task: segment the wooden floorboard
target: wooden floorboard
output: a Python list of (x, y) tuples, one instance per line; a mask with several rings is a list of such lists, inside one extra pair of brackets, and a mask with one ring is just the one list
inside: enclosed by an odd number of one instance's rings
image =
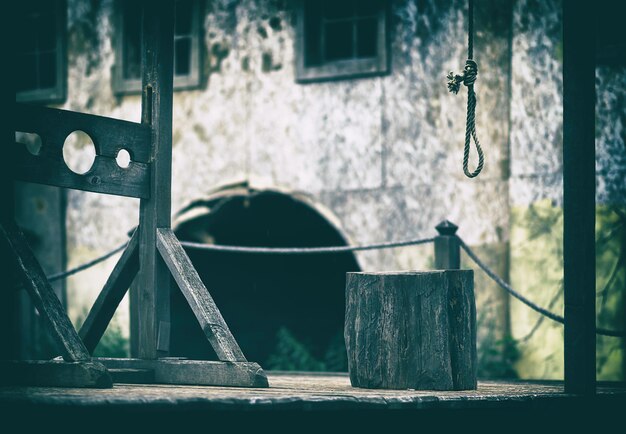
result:
[[(359, 389), (351, 387), (348, 375), (290, 374), (269, 372), (268, 376), (270, 388), (251, 388), (163, 385), (138, 385), (116, 384), (112, 389), (96, 390), (32, 387), (0, 387), (0, 405), (24, 403), (29, 405), (85, 407), (94, 408), (105, 406), (110, 409), (115, 407), (126, 408), (140, 407), (144, 409), (151, 407), (162, 409), (169, 406), (178, 410), (187, 406), (209, 410), (313, 410), (344, 409), (348, 410), (369, 409), (426, 409), (516, 407), (529, 404), (575, 401), (577, 396), (564, 394), (563, 382), (479, 381), (477, 391), (411, 391)], [(617, 384), (613, 386), (603, 385), (598, 388), (598, 399), (626, 400), (626, 388)]]

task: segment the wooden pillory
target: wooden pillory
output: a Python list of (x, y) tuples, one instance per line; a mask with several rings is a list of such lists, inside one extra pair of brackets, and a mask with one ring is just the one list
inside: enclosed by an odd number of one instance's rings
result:
[[(24, 146), (14, 151), (17, 163), (11, 169), (13, 179), (93, 192), (140, 198), (139, 225), (96, 300), (79, 333), (74, 328), (35, 257), (13, 219), (12, 212), (3, 212), (0, 233), (16, 266), (19, 277), (57, 345), (63, 360), (2, 362), (0, 377), (2, 383), (81, 387), (110, 387), (114, 381), (254, 387), (268, 387), (267, 377), (259, 365), (247, 361), (215, 304), (171, 228), (172, 93), (173, 89), (173, 1), (144, 2), (143, 14), (142, 95), (142, 123), (136, 123), (55, 109), (16, 104), (12, 114), (14, 131), (38, 134), (42, 140), (41, 152), (36, 156), (29, 154)], [(176, 281), (220, 361), (195, 361), (169, 357), (170, 331), (170, 277)], [(133, 280), (132, 302), (135, 307), (137, 333), (132, 337), (137, 359), (96, 359), (91, 356)], [(82, 175), (72, 172), (64, 163), (62, 151), (66, 137), (77, 129), (86, 132), (93, 141), (97, 154), (92, 168)], [(127, 149), (132, 160), (128, 168), (121, 168), (115, 161), (120, 149)], [(11, 179), (4, 179), (4, 196), (10, 198)], [(11, 272), (1, 277), (10, 284), (2, 290), (9, 291), (13, 284)]]

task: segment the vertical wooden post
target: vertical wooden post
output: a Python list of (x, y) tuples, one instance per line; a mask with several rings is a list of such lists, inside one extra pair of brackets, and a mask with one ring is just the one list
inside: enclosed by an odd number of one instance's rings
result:
[(434, 247), (435, 251), (435, 268), (439, 270), (460, 269), (460, 245), (456, 233), (459, 227), (447, 220), (444, 220), (435, 227), (439, 235), (435, 237)]
[[(3, 140), (3, 156), (0, 160), (0, 224), (5, 224), (13, 221), (14, 215), (14, 181), (13, 181), (15, 137), (13, 117), (14, 113), (13, 106), (15, 102), (14, 77), (14, 68), (5, 68), (6, 75), (1, 87), (0, 104), (2, 111), (2, 119), (1, 128)], [(16, 359), (19, 352), (19, 344), (17, 340), (17, 327), (19, 319), (17, 305), (17, 301), (19, 294), (15, 289), (16, 275), (13, 267), (6, 271), (6, 264), (13, 264), (13, 259), (8, 245), (0, 241), (0, 262), (5, 270), (0, 277), (0, 343), (0, 359)], [(14, 20), (11, 14), (5, 13), (2, 22), (2, 53), (12, 62), (16, 62), (14, 46), (10, 39), (13, 34)]]
[(563, 165), (564, 187), (564, 290), (565, 312), (564, 344), (565, 388), (567, 393), (595, 394), (596, 372), (595, 349), (595, 154), (595, 7), (588, 2), (571, 0), (563, 3)]
[(173, 36), (174, 4), (173, 0), (152, 2), (143, 0), (142, 56), (143, 86), (142, 97), (142, 123), (152, 125), (151, 181), (150, 198), (141, 200), (139, 233), (140, 237), (139, 254), (140, 269), (136, 281), (133, 318), (136, 322), (134, 335), (137, 339), (137, 344), (134, 348), (137, 358), (152, 359), (167, 356), (169, 350), (170, 306), (170, 273), (157, 251), (156, 242), (157, 228), (171, 228), (171, 177), (172, 121), (173, 57)]

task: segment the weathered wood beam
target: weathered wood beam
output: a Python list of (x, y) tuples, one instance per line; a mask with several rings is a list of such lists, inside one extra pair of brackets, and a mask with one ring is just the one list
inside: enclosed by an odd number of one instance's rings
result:
[(157, 359), (149, 359), (127, 358), (94, 357), (93, 360), (103, 364), (107, 369), (116, 370), (126, 369), (149, 370), (154, 370), (157, 363), (163, 360), (188, 360), (184, 358), (172, 357)]
[[(178, 384), (216, 386), (251, 387), (264, 388), (269, 386), (266, 374), (257, 363), (247, 362), (206, 361), (171, 358), (152, 360), (104, 358), (96, 359), (109, 369), (115, 372), (123, 370), (134, 370), (141, 371), (154, 370), (154, 382), (162, 384)], [(137, 376), (138, 381), (143, 381), (143, 376)], [(133, 377), (129, 375), (126, 380), (133, 381)]]
[(595, 77), (595, 42), (596, 10), (587, 1), (568, 1), (563, 3), (563, 159), (564, 231), (564, 289), (565, 313), (564, 342), (565, 390), (570, 393), (593, 394), (596, 386), (595, 289)]
[(149, 185), (150, 168), (148, 164), (132, 162), (127, 168), (121, 168), (114, 158), (97, 155), (90, 170), (83, 174), (76, 173), (69, 169), (62, 157), (43, 155), (33, 156), (20, 144), (15, 144), (22, 147), (17, 149), (15, 162), (17, 167), (14, 176), (15, 180), (97, 193), (137, 198), (146, 198), (150, 196)]
[(214, 301), (200, 278), (191, 261), (171, 229), (157, 229), (157, 247), (162, 257), (200, 324), (206, 336), (219, 358), (224, 361), (247, 361), (229, 329)]
[(112, 379), (104, 365), (100, 363), (91, 361), (75, 362), (54, 361), (0, 361), (0, 385), (6, 386), (11, 385), (27, 386), (56, 387), (99, 388), (112, 388)]
[(136, 230), (127, 247), (113, 269), (104, 286), (92, 307), (79, 332), (79, 335), (89, 352), (93, 353), (97, 345), (102, 337), (114, 314), (136, 275), (139, 268), (138, 245), (138, 234)]
[(98, 155), (115, 158), (121, 149), (126, 149), (131, 155), (133, 161), (144, 163), (150, 162), (150, 127), (143, 124), (88, 114), (34, 105), (15, 103), (13, 108), (14, 112), (14, 131), (38, 134), (42, 140), (41, 155), (61, 155), (65, 140), (73, 131), (83, 131), (91, 137)]
[[(36, 156), (29, 153), (23, 144), (15, 142), (14, 179), (30, 182), (99, 193), (141, 198), (149, 197), (149, 184), (150, 168), (148, 164), (150, 156), (150, 128), (146, 125), (93, 115), (38, 106), (14, 103), (12, 108), (14, 116), (14, 131), (39, 134), (42, 142), (41, 150)], [(84, 174), (75, 173), (66, 165), (63, 156), (63, 149), (66, 138), (73, 132), (81, 130), (92, 138), (96, 153), (94, 163), (88, 172)], [(121, 168), (116, 161), (117, 153), (123, 149), (127, 150), (132, 158), (129, 167)]]
[(147, 369), (125, 368), (116, 369), (112, 368), (107, 368), (114, 383), (119, 384), (119, 383), (132, 384), (155, 384), (155, 376), (154, 369)]
[(155, 379), (156, 383), (172, 384), (205, 385), (264, 388), (269, 387), (267, 376), (257, 363), (249, 362), (239, 362), (184, 360), (167, 360), (156, 363), (155, 372)]
[(169, 353), (170, 301), (170, 277), (167, 268), (157, 253), (156, 244), (156, 228), (171, 228), (171, 169), (172, 147), (173, 34), (174, 2), (170, 0), (154, 2), (143, 0), (142, 39), (143, 43), (142, 56), (143, 81), (142, 86), (142, 123), (149, 126), (151, 130), (151, 155), (150, 198), (140, 200), (139, 251), (140, 270), (136, 279), (136, 287), (131, 289), (132, 328), (131, 336), (137, 339), (137, 343), (132, 345), (133, 354), (141, 358), (154, 359), (165, 356)]
[(25, 238), (15, 223), (6, 221), (0, 224), (0, 234), (5, 240), (13, 253), (14, 261), (17, 266), (19, 276), (33, 303), (43, 319), (46, 326), (63, 357), (67, 361), (85, 361), (90, 359), (89, 353), (78, 335), (44, 273), (27, 243)]

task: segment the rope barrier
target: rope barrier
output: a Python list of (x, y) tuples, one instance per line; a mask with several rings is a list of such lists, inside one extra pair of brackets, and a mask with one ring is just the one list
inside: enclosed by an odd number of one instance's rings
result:
[(366, 245), (348, 246), (299, 247), (278, 248), (262, 247), (251, 247), (224, 245), (208, 244), (192, 242), (181, 242), (181, 246), (195, 249), (213, 251), (239, 253), (268, 254), (291, 254), (300, 255), (307, 254), (338, 253), (356, 251), (362, 251), (403, 247), (424, 244), (434, 242), (434, 238), (426, 238), (424, 239), (416, 239), (400, 241), (396, 241)]
[(118, 253), (124, 250), (128, 244), (128, 241), (101, 256), (94, 259), (81, 265), (66, 271), (53, 274), (48, 277), (48, 281), (52, 282), (63, 279), (92, 267), (108, 259)]
[[(459, 242), (461, 247), (472, 260), (497, 284), (507, 292), (527, 306), (544, 316), (558, 323), (564, 324), (564, 317), (539, 306), (528, 299), (516, 291), (506, 282), (492, 270), (481, 260), (478, 257), (462, 239), (458, 237)], [(623, 331), (619, 331), (595, 327), (596, 334), (614, 337), (625, 337), (626, 335)]]
[[(326, 254), (394, 248), (418, 245), (434, 242), (435, 238), (423, 238), (363, 245), (347, 246), (299, 247), (280, 247), (276, 248), (209, 244), (185, 241), (181, 242), (181, 246), (199, 250), (238, 253), (285, 255)], [(515, 290), (482, 261), (476, 254), (461, 238), (457, 237), (460, 246), (479, 268), (483, 270), (490, 278), (504, 290), (530, 308), (542, 315), (556, 322), (564, 324), (564, 317), (557, 314), (536, 304)], [(72, 269), (49, 276), (48, 280), (51, 282), (65, 278), (94, 266), (108, 259), (126, 248), (128, 241), (99, 257)], [(596, 334), (614, 337), (626, 337), (626, 332), (601, 328), (596, 328)]]
[[(403, 247), (430, 243), (434, 242), (434, 238), (425, 238), (421, 239), (415, 239), (354, 246), (334, 246), (281, 248), (255, 247), (209, 244), (185, 241), (181, 241), (181, 246), (199, 250), (238, 253), (269, 254), (275, 254), (279, 255), (288, 254), (304, 255), (307, 254), (323, 254), (373, 250)], [(92, 260), (66, 271), (48, 275), (48, 281), (52, 282), (63, 279), (92, 267), (106, 260), (125, 249), (128, 245), (128, 241), (110, 251)]]

